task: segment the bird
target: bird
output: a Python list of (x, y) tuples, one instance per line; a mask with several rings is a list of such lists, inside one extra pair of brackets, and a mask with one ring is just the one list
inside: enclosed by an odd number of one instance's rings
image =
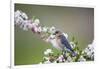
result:
[[(41, 36), (44, 41), (51, 44), (52, 47), (62, 52), (63, 52), (64, 48), (64, 47), (61, 43), (59, 38), (58, 40), (54, 34), (50, 34), (49, 36), (45, 35)], [(63, 33), (63, 34), (66, 38), (67, 40), (68, 36), (67, 33)]]
[(61, 44), (67, 49), (65, 50), (67, 50), (72, 53), (72, 56), (76, 56), (76, 54), (73, 49), (72, 49), (70, 44), (66, 38), (62, 33), (62, 32), (58, 30), (54, 33), (56, 37), (56, 38), (60, 39)]
[(59, 44), (56, 38), (55, 39), (55, 35), (50, 35), (46, 40), (46, 42), (48, 42), (52, 44), (52, 47), (56, 48), (58, 50), (62, 51), (63, 50), (63, 46)]

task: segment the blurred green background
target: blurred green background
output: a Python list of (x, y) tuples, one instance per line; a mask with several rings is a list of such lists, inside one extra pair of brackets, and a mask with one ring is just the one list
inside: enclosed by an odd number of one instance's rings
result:
[[(69, 35), (69, 40), (70, 42), (73, 36), (74, 36), (76, 41), (78, 41), (78, 46), (81, 50), (85, 48), (86, 48), (86, 47), (90, 42), (91, 44), (94, 38), (94, 10), (93, 8), (89, 8), (73, 7), (68, 7), (52, 6), (35, 5), (23, 4), (15, 4), (15, 10), (13, 11), (20, 10), (21, 10), (27, 14), (29, 18), (32, 18), (32, 16), (35, 16), (39, 18), (42, 26), (55, 26), (56, 28), (61, 30), (65, 32)], [(44, 53), (43, 55), (44, 50), (46, 50), (48, 48), (52, 48), (55, 53), (56, 54), (61, 52), (58, 51), (54, 48), (53, 48), (51, 44), (47, 43), (46, 43), (38, 37), (40, 36), (35, 34), (34, 34), (30, 31), (24, 31), (17, 26), (15, 28), (15, 48), (14, 46), (15, 53), (15, 57), (14, 55), (15, 60), (13, 61), (15, 61), (15, 65), (23, 65), (34, 64), (38, 64), (42, 60)]]

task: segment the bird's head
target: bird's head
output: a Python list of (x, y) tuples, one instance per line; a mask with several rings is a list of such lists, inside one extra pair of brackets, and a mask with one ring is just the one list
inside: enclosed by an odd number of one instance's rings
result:
[(58, 39), (62, 34), (62, 32), (58, 30), (57, 31), (56, 30), (54, 34)]

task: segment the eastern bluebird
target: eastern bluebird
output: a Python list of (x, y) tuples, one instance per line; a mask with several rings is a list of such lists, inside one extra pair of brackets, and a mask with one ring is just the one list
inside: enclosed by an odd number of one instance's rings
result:
[(74, 57), (76, 54), (72, 48), (71, 47), (68, 41), (64, 35), (59, 31), (57, 31), (56, 30), (55, 35), (57, 35), (57, 36), (60, 40), (62, 45), (67, 49), (70, 50), (70, 51)]

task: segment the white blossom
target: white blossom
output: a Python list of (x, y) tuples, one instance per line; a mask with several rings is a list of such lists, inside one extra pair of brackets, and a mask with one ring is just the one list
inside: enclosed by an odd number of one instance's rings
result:
[(21, 14), (21, 13), (18, 9), (14, 14), (15, 19), (16, 18), (20, 16)]
[(14, 14), (14, 18), (15, 24), (18, 23), (23, 23), (21, 22), (28, 19), (28, 16), (26, 15), (27, 14), (19, 10), (17, 10)]
[(40, 25), (40, 20), (39, 19), (35, 19), (34, 22), (35, 23), (38, 25), (39, 23)]
[(74, 49), (75, 47), (76, 46), (74, 42), (70, 42), (71, 47)]
[(52, 63), (48, 60), (44, 62), (44, 64), (48, 64)]
[(81, 55), (79, 59), (77, 60), (80, 62), (86, 61), (86, 59)]
[(87, 48), (86, 47), (84, 51), (85, 53), (89, 52), (89, 49)]
[(48, 27), (44, 26), (42, 29), (43, 32), (47, 32), (48, 31)]
[(46, 49), (46, 51), (44, 51), (44, 55), (47, 55), (54, 52), (50, 49)]
[(49, 49), (45, 50), (49, 53), (53, 53), (51, 49)]
[(50, 29), (49, 27), (49, 33), (53, 34), (54, 32), (55, 34), (56, 29), (53, 25)]
[(56, 38), (54, 37), (56, 36), (51, 34), (50, 37), (52, 39)]
[(51, 58), (47, 57), (42, 57), (46, 60), (49, 60)]
[(68, 56), (66, 61), (71, 62), (74, 60), (69, 56)]
[(23, 24), (23, 20), (24, 21), (22, 17), (16, 17), (14, 20), (14, 21), (16, 25), (20, 25)]
[(85, 47), (85, 51), (84, 49), (82, 53), (85, 53), (87, 57), (91, 58), (92, 60), (94, 57), (94, 44), (92, 43), (88, 45), (86, 49)]
[(37, 32), (41, 32), (42, 30), (43, 29), (39, 26), (37, 29)]
[(41, 26), (37, 26), (39, 25), (36, 23), (32, 23), (32, 28), (34, 28), (34, 31), (37, 32), (41, 32), (42, 30)]
[(61, 62), (60, 63), (64, 61), (64, 59), (63, 55), (60, 55), (57, 60), (57, 61)]
[(48, 52), (46, 51), (45, 50), (44, 55), (48, 55)]
[(88, 51), (90, 52), (87, 52), (88, 57), (91, 57), (92, 56), (92, 52)]
[(29, 25), (28, 20), (24, 20), (22, 24), (21, 23), (20, 28), (23, 28), (23, 30), (28, 30), (28, 23)]
[(27, 17), (26, 13), (22, 13), (21, 15), (26, 21), (28, 19), (28, 15)]

